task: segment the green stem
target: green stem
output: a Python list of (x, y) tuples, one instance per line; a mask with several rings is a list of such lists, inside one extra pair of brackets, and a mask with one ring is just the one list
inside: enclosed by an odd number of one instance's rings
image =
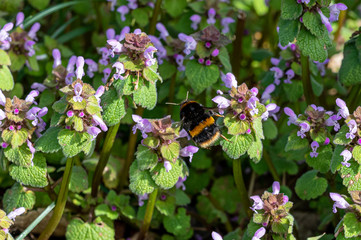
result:
[(239, 78), (240, 70), (240, 65), (242, 57), (242, 45), (244, 32), (245, 26), (245, 17), (240, 13), (238, 17), (236, 29), (236, 38), (234, 42), (233, 43), (233, 52), (231, 60), (232, 70), (233, 73), (237, 80)]
[[(133, 159), (135, 151), (137, 140), (137, 132), (135, 135), (131, 130), (130, 133), (128, 143), (127, 153), (125, 161), (119, 177), (119, 184), (118, 188), (119, 192), (121, 192), (126, 182), (128, 176), (129, 170), (129, 168)], [(135, 114), (141, 116), (143, 115), (144, 109), (140, 107), (139, 106), (136, 110)]]
[(154, 8), (152, 17), (149, 29), (149, 35), (154, 35), (156, 27), (156, 25), (158, 18), (157, 20), (160, 11), (162, 0), (157, 0), (155, 4), (155, 7)]
[(354, 85), (349, 93), (349, 95), (346, 101), (346, 102), (349, 107), (349, 111), (352, 113), (360, 104), (361, 106), (361, 94), (360, 96), (361, 90), (361, 84), (357, 84), (359, 85)]
[[(174, 73), (171, 79), (169, 91), (168, 100), (171, 103), (173, 103), (174, 99), (175, 92), (176, 78), (177, 73)], [(172, 114), (173, 106), (174, 105), (170, 104), (168, 106), (168, 114), (170, 115)]]
[(310, 75), (309, 62), (309, 58), (301, 53), (301, 57), (302, 75), (302, 79), (304, 95), (307, 103), (307, 105), (313, 104), (316, 99), (313, 92), (311, 82)]
[(138, 236), (138, 240), (142, 240), (145, 239), (146, 233), (147, 233), (150, 226), (154, 209), (154, 208), (158, 193), (158, 189), (156, 188), (149, 196), (149, 197), (148, 201), (144, 218), (140, 233)]
[(63, 181), (62, 181), (55, 208), (52, 216), (47, 225), (41, 234), (38, 240), (47, 240), (52, 235), (56, 228), (63, 214), (67, 199), (68, 192), (69, 188), (69, 185), (72, 169), (74, 163), (75, 157), (74, 157), (67, 159), (67, 160), (63, 177)]
[(272, 174), (274, 180), (280, 182), (280, 178), (278, 174), (277, 173), (276, 169), (267, 151), (264, 150), (263, 153), (263, 157), (266, 162), (267, 165), (271, 173), (271, 176)]
[[(213, 195), (208, 194), (207, 196), (209, 200), (210, 200), (214, 207), (220, 211), (225, 212), (221, 205), (220, 204), (216, 199), (211, 196)], [(225, 225), (227, 232), (232, 232), (233, 230), (232, 226), (228, 218), (226, 218)]]
[(115, 137), (120, 125), (120, 123), (119, 123), (115, 125), (111, 127), (110, 127), (106, 135), (106, 136), (100, 156), (99, 161), (96, 167), (93, 179), (91, 196), (94, 198), (97, 196), (98, 190), (103, 173), (105, 167), (108, 161), (112, 147), (114, 143)]
[(252, 212), (250, 208), (251, 206), (250, 202), (245, 185), (243, 178), (241, 162), (241, 159), (236, 159), (234, 160), (233, 161), (233, 174), (236, 185), (237, 188), (240, 195), (240, 199), (245, 212), (250, 219), (252, 216)]
[(341, 32), (341, 30), (345, 22), (347, 14), (347, 10), (343, 11), (341, 11), (339, 15), (338, 23), (338, 27), (334, 35), (334, 41), (337, 42)]
[(55, 206), (55, 202), (52, 202), (35, 220), (15, 239), (17, 240), (21, 240), (25, 238), (42, 220), (46, 217), (48, 213), (52, 211)]

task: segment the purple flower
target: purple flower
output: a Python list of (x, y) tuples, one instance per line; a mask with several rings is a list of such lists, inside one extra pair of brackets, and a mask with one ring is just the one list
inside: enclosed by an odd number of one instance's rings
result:
[(117, 63), (114, 63), (112, 67), (116, 68), (116, 73), (113, 75), (114, 79), (121, 79), (121, 80), (125, 78), (121, 75), (121, 74), (125, 73), (125, 71), (123, 63), (119, 62), (115, 62)]
[(337, 212), (337, 208), (344, 209), (348, 208), (350, 205), (340, 194), (336, 193), (330, 193), (330, 195), (331, 199), (335, 202), (333, 206), (333, 213), (335, 213)]
[(94, 140), (101, 131), (99, 128), (92, 126), (93, 127), (89, 127), (87, 130), (88, 133), (93, 136), (93, 138)]
[(95, 94), (94, 95), (94, 96), (98, 101), (99, 104), (101, 100), (100, 97), (104, 94), (105, 90), (105, 88), (102, 84), (101, 86), (99, 86)]
[(343, 162), (341, 162), (342, 165), (348, 167), (350, 167), (350, 163), (347, 162), (352, 158), (352, 153), (348, 150), (346, 149), (342, 151), (340, 155), (341, 156), (343, 157)]
[(298, 117), (297, 116), (292, 109), (291, 109), (287, 107), (285, 107), (284, 110), (285, 114), (289, 116), (289, 120), (287, 124), (289, 125), (293, 124), (297, 125), (297, 121)]
[(314, 62), (316, 65), (319, 71), (321, 76), (325, 76), (326, 72), (325, 65), (328, 64), (329, 60), (330, 59), (326, 59), (325, 61), (321, 63), (317, 61), (314, 61)]
[(29, 32), (28, 31), (28, 35), (31, 39), (38, 40), (36, 34), (39, 30), (41, 25), (39, 25), (41, 24), (37, 22), (33, 24)]
[(166, 172), (169, 172), (172, 168), (172, 166), (170, 162), (168, 161), (164, 161), (164, 166), (166, 170)]
[(286, 74), (287, 78), (288, 79), (284, 80), (284, 83), (290, 84), (292, 83), (291, 80), (292, 79), (294, 78), (295, 74), (293, 70), (292, 69), (288, 69), (290, 70), (287, 70), (285, 74)]
[(149, 35), (149, 37), (157, 50), (157, 56), (159, 64), (162, 64), (164, 58), (167, 58), (167, 51), (164, 47), (159, 39), (151, 35)]
[(25, 99), (26, 102), (30, 102), (36, 104), (38, 103), (34, 102), (35, 100), (35, 96), (36, 98), (39, 94), (39, 92), (35, 90), (32, 90), (27, 96)]
[(158, 23), (156, 24), (156, 28), (160, 33), (160, 38), (161, 38), (166, 41), (166, 39), (169, 35), (168, 31), (167, 30), (163, 24), (162, 23)]
[(184, 184), (185, 180), (186, 182), (187, 176), (186, 176), (183, 178), (179, 177), (179, 178), (175, 186), (176, 186), (177, 189), (182, 188), (183, 192), (186, 188)]
[(281, 84), (280, 83), (280, 78), (284, 77), (283, 76), (283, 72), (280, 68), (276, 67), (273, 67), (269, 70), (274, 72), (274, 83), (277, 85)]
[(16, 17), (16, 26), (21, 26), (19, 27), (23, 28), (23, 25), (22, 24), (24, 20), (24, 14), (23, 12), (19, 12)]
[(125, 26), (121, 31), (119, 36), (117, 38), (118, 41), (121, 41), (125, 39), (125, 34), (129, 33), (130, 32), (130, 28), (129, 26)]
[(74, 87), (74, 93), (75, 95), (73, 97), (74, 102), (82, 102), (83, 100), (83, 98), (81, 96), (82, 91), (82, 87), (83, 87), (81, 83), (76, 83)]
[(338, 98), (337, 97), (336, 102), (337, 106), (340, 108), (338, 112), (338, 115), (340, 115), (344, 118), (346, 119), (349, 115), (349, 111), (347, 106), (345, 102), (342, 99)]
[(355, 120), (351, 119), (347, 124), (349, 128), (349, 132), (347, 133), (346, 134), (346, 138), (349, 139), (354, 139), (355, 137), (355, 135), (357, 131), (357, 124)]
[(298, 3), (303, 3), (307, 4), (311, 1), (309, 0), (297, 0)]
[(107, 68), (103, 70), (104, 77), (102, 78), (102, 82), (105, 84), (106, 83), (109, 76), (111, 72), (111, 69), (109, 68)]
[(221, 20), (221, 24), (223, 27), (222, 32), (223, 34), (227, 34), (229, 31), (229, 24), (234, 23), (235, 21), (234, 19), (229, 17), (226, 17)]
[(317, 150), (319, 146), (318, 142), (314, 141), (311, 143), (311, 146), (312, 152), (310, 152), (310, 157), (312, 158), (316, 158), (318, 155)]
[(117, 0), (106, 0), (111, 3), (110, 5), (111, 11), (114, 11), (115, 6), (117, 2)]
[(144, 200), (147, 200), (148, 198), (148, 194), (144, 194), (142, 195), (138, 195), (138, 204), (139, 206), (143, 206), (144, 204)]
[(31, 86), (31, 89), (37, 90), (39, 92), (43, 92), (47, 87), (43, 84), (35, 82), (35, 84), (34, 82)]
[(274, 181), (272, 185), (272, 188), (273, 194), (279, 194), (280, 190), (280, 183), (278, 181)]
[(138, 28), (134, 30), (134, 34), (139, 35), (142, 33), (141, 29)]
[(252, 238), (252, 240), (259, 240), (265, 235), (266, 231), (267, 230), (263, 227), (262, 227), (257, 230)]
[(106, 30), (106, 35), (107, 39), (114, 39), (115, 37), (115, 30), (112, 28), (110, 28)]
[(324, 145), (328, 145), (330, 142), (330, 138), (326, 137), (325, 142), (324, 140)]
[(237, 81), (235, 77), (232, 73), (227, 73), (225, 76), (221, 71), (221, 80), (224, 82), (225, 86), (225, 87), (230, 88), (234, 87), (237, 88)]
[(267, 120), (269, 116), (269, 113), (275, 112), (278, 112), (279, 108), (277, 111), (274, 111), (279, 107), (274, 103), (269, 103), (271, 104), (266, 105), (266, 111), (262, 114), (261, 118), (263, 119), (261, 120)]
[(198, 63), (203, 64), (204, 64), (204, 58), (199, 58), (198, 61)]
[(184, 57), (183, 55), (179, 54), (178, 53), (175, 57), (176, 62), (178, 65), (178, 71), (185, 71), (185, 66), (183, 65)]
[(273, 65), (276, 66), (280, 63), (281, 59), (274, 58), (270, 58), (272, 59), (270, 60)]
[(6, 148), (10, 145), (9, 144), (5, 142), (2, 142), (1, 145), (1, 147), (5, 149)]
[(207, 66), (211, 65), (211, 60), (207, 59), (205, 62), (206, 67)]
[(201, 21), (201, 16), (197, 14), (195, 14), (191, 16), (190, 19), (192, 22), (191, 27), (193, 30), (197, 30), (198, 29), (198, 25)]
[(35, 53), (35, 49), (34, 51), (33, 47), (35, 43), (35, 42), (31, 40), (27, 40), (24, 44), (24, 47), (26, 51), (28, 51), (27, 55), (30, 57), (34, 55)]
[(302, 122), (298, 125), (300, 126), (300, 130), (297, 132), (297, 136), (301, 137), (302, 138), (306, 137), (305, 133), (309, 131), (310, 129), (310, 125), (306, 122)]
[(213, 240), (223, 240), (222, 236), (218, 233), (214, 231), (213, 231), (211, 235), (212, 235)]
[(224, 110), (222, 109), (225, 109), (229, 107), (231, 102), (229, 102), (231, 101), (222, 96), (217, 96), (212, 99), (213, 102), (217, 103), (218, 106), (217, 106), (219, 109), (219, 113), (222, 114), (224, 113)]
[(67, 111), (66, 115), (68, 116), (66, 117), (70, 117), (74, 116), (74, 112), (72, 110), (68, 110), (70, 111)]
[(147, 67), (154, 65), (156, 63), (156, 59), (153, 56), (155, 51), (157, 51), (156, 47), (150, 46), (145, 50), (144, 55), (144, 56), (146, 59), (145, 63)]
[(85, 59), (85, 63), (88, 65), (87, 74), (91, 79), (94, 75), (94, 72), (98, 71), (98, 65), (94, 60), (90, 59)]
[(0, 31), (0, 42), (7, 41), (11, 41), (11, 39), (8, 32), (13, 29), (14, 24), (12, 23), (8, 23), (3, 26), (3, 27)]
[(15, 209), (15, 210), (10, 212), (7, 216), (10, 220), (14, 221), (17, 216), (21, 215), (25, 212), (25, 208), (23, 207), (19, 207), (21, 208)]
[(114, 39), (110, 39), (112, 40), (107, 40), (107, 42), (111, 47), (111, 49), (109, 51), (109, 55), (112, 57), (114, 57), (114, 53), (118, 53), (117, 54), (122, 52), (123, 50), (123, 45), (118, 41)]
[(92, 115), (93, 119), (92, 118), (93, 122), (97, 125), (95, 126), (100, 126), (100, 127), (104, 132), (108, 130), (108, 129), (106, 125), (102, 119), (102, 118), (96, 115)]
[(75, 72), (77, 79), (83, 79), (81, 78), (85, 75), (84, 72), (84, 58), (82, 56), (78, 56), (80, 57), (77, 57), (76, 64), (77, 67)]
[(76, 63), (77, 59), (78, 58), (74, 55), (72, 56), (70, 57), (72, 58), (70, 58), (66, 69), (68, 73), (73, 73), (74, 71), (74, 67)]
[(187, 55), (188, 55), (192, 52), (191, 51), (196, 49), (197, 43), (194, 39), (194, 38), (183, 33), (180, 33), (178, 36), (178, 37), (181, 41), (185, 42), (185, 48), (183, 52)]
[(32, 161), (34, 157), (35, 151), (36, 151), (32, 144), (29, 140), (28, 138), (27, 140), (27, 145), (32, 155), (31, 160), (31, 166), (33, 166), (33, 161)]
[(44, 121), (40, 118), (47, 114), (48, 110), (47, 107), (40, 108), (38, 107), (32, 107), (26, 114), (26, 118), (30, 120), (32, 120), (32, 124), (33, 126), (37, 126), (40, 123)]
[(248, 100), (247, 105), (247, 107), (251, 109), (250, 113), (252, 116), (258, 114), (259, 111), (257, 107), (256, 107), (258, 99), (257, 97), (253, 96)]
[(61, 65), (61, 54), (59, 50), (60, 49), (53, 49), (52, 53), (54, 60), (53, 69), (60, 65)]
[(128, 6), (130, 9), (134, 9), (133, 10), (138, 8), (137, 1), (138, 0), (127, 0), (128, 2)]
[(325, 124), (328, 126), (334, 126), (334, 130), (337, 132), (340, 128), (340, 124), (337, 121), (341, 119), (342, 117), (337, 114), (336, 116), (336, 114), (331, 116), (325, 121)]
[(208, 16), (207, 23), (211, 25), (214, 25), (216, 22), (215, 15), (216, 17), (216, 12), (214, 8), (210, 8), (208, 11)]
[(253, 196), (251, 196), (250, 199), (252, 199), (254, 202), (252, 206), (252, 207), (249, 208), (256, 213), (259, 213), (255, 210), (259, 210), (263, 209), (263, 202), (261, 198), (257, 195)]
[(1, 109), (0, 110), (0, 124), (1, 126), (1, 121), (5, 119), (6, 117), (6, 116), (5, 112)]
[(330, 13), (329, 21), (332, 22), (337, 21), (341, 10), (347, 10), (347, 6), (346, 5), (342, 3), (337, 3), (339, 4), (335, 4), (329, 7)]
[(126, 19), (125, 15), (129, 13), (129, 8), (127, 6), (123, 5), (123, 6), (118, 7), (117, 12), (119, 12), (121, 15), (121, 20), (123, 23)]
[(215, 57), (218, 56), (219, 52), (219, 48), (218, 50), (217, 48), (213, 50), (211, 54), (214, 58)]
[(317, 11), (319, 14), (321, 18), (322, 23), (325, 25), (328, 31), (328, 32), (332, 32), (333, 29), (329, 20), (322, 12), (320, 9), (317, 9)]
[(181, 149), (179, 154), (181, 155), (179, 156), (185, 157), (189, 157), (189, 161), (191, 162), (192, 160), (193, 154), (197, 152), (199, 149), (200, 148), (190, 145)]
[(271, 84), (267, 86), (262, 94), (261, 99), (262, 103), (264, 103), (271, 99), (271, 94), (275, 89), (275, 85), (273, 84)]
[(132, 130), (134, 135), (137, 129), (139, 129), (141, 131), (142, 135), (143, 138), (147, 138), (147, 133), (152, 131), (152, 126), (149, 120), (143, 118), (137, 115), (134, 115), (133, 113), (132, 118), (135, 123), (136, 121), (136, 125), (134, 125)]

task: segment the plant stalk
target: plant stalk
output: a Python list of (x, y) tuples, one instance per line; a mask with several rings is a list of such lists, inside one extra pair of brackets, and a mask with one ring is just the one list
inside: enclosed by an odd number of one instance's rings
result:
[(154, 35), (156, 27), (157, 19), (160, 12), (160, 11), (162, 0), (157, 0), (155, 4), (151, 21), (148, 33), (150, 34), (148, 35)]
[(150, 226), (154, 209), (158, 193), (158, 189), (156, 187), (155, 189), (149, 196), (149, 197), (148, 201), (144, 218), (140, 233), (138, 236), (138, 240), (142, 240), (146, 238), (145, 237), (147, 233)]
[(252, 217), (252, 212), (250, 208), (251, 206), (246, 187), (244, 181), (242, 172), (241, 159), (236, 159), (234, 160), (233, 161), (233, 174), (237, 189), (240, 195), (240, 197), (241, 203), (247, 216), (250, 218)]
[(309, 63), (309, 58), (301, 53), (301, 59), (302, 75), (302, 79), (304, 95), (307, 103), (307, 105), (311, 105), (313, 103), (317, 104), (317, 103), (313, 101), (316, 101), (316, 99), (312, 89), (310, 74)]
[[(177, 73), (178, 72), (174, 73), (171, 79), (169, 91), (168, 100), (171, 103), (173, 103), (174, 99), (175, 91), (176, 81), (176, 77)], [(172, 114), (173, 106), (174, 105), (170, 104), (168, 106), (168, 110), (167, 110), (169, 115), (171, 115)]]
[(263, 153), (263, 157), (266, 162), (267, 165), (269, 169), (274, 180), (280, 182), (280, 178), (272, 161), (267, 151), (264, 150)]
[(97, 196), (98, 190), (100, 184), (104, 169), (109, 159), (110, 153), (113, 146), (117, 131), (118, 131), (120, 124), (121, 123), (119, 123), (115, 125), (111, 127), (110, 127), (106, 135), (106, 136), (100, 156), (99, 161), (96, 167), (93, 179), (91, 196), (94, 198)]
[(233, 53), (231, 58), (232, 72), (236, 78), (237, 79), (239, 78), (240, 70), (240, 65), (242, 57), (242, 45), (244, 32), (245, 26), (245, 17), (243, 12), (240, 12), (237, 19), (236, 34), (236, 38), (234, 42), (233, 43)]
[(55, 208), (52, 216), (44, 230), (41, 234), (39, 238), (39, 240), (47, 240), (52, 235), (56, 228), (63, 214), (67, 199), (71, 174), (74, 163), (75, 157), (74, 157), (67, 159), (67, 160), (63, 177), (63, 181), (62, 181)]

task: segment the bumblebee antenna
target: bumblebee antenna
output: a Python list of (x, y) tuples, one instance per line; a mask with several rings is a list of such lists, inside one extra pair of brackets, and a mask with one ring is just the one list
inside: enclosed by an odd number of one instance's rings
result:
[(183, 101), (180, 103), (175, 103), (167, 102), (164, 104), (173, 105), (180, 105), (184, 102), (187, 102), (188, 100), (189, 91), (187, 91), (186, 97), (185, 101)]
[(186, 101), (188, 101), (189, 91), (187, 91), (186, 98), (185, 102)]

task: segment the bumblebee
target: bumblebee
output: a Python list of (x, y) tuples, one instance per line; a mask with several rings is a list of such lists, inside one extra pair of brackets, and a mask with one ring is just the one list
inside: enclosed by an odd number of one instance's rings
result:
[(183, 123), (182, 126), (192, 138), (199, 146), (203, 148), (207, 148), (212, 145), (221, 137), (228, 141), (221, 133), (220, 129), (216, 124), (213, 116), (221, 116), (216, 114), (215, 114), (210, 110), (206, 111), (207, 109), (199, 103), (195, 101), (190, 101), (186, 100), (180, 104), (180, 118)]

